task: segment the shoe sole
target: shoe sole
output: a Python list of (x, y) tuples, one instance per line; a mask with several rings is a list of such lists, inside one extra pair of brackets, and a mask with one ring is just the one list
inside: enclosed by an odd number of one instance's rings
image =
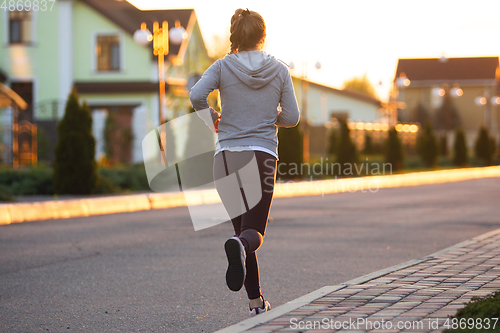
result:
[(229, 289), (233, 291), (239, 291), (242, 287), (244, 283), (245, 275), (244, 268), (242, 264), (241, 258), (240, 245), (238, 241), (233, 239), (228, 239), (224, 245), (226, 254), (228, 261), (228, 268), (226, 274), (226, 282)]

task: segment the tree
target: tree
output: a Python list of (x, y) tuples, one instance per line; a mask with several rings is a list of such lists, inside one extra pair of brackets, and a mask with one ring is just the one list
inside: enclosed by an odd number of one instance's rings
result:
[(491, 164), (492, 156), (492, 150), (490, 146), (490, 140), (489, 135), (487, 129), (483, 126), (482, 126), (479, 131), (478, 137), (475, 144), (475, 153), (476, 157), (480, 159), (487, 165)]
[(399, 138), (398, 133), (393, 126), (388, 133), (388, 137), (386, 141), (385, 150), (385, 161), (391, 165), (393, 171), (398, 171), (403, 168), (404, 158), (402, 146), (401, 142)]
[(89, 107), (84, 101), (80, 106), (77, 90), (74, 87), (68, 98), (64, 117), (58, 125), (58, 141), (55, 150), (55, 155), (53, 179), (55, 192), (59, 194), (92, 194), (96, 188), (98, 183), (97, 166), (94, 158), (95, 154), (95, 140), (92, 134), (92, 119)]
[(338, 142), (338, 135), (336, 130), (335, 129), (331, 129), (328, 139), (328, 156), (333, 156), (337, 154)]
[(434, 124), (436, 129), (441, 130), (453, 130), (456, 128), (461, 126), (461, 120), (457, 110), (453, 103), (451, 98), (450, 93), (446, 93), (444, 97), (443, 103), (441, 107), (436, 111), (435, 115)]
[(489, 143), (492, 159), (496, 158), (495, 157), (497, 148), (496, 146), (496, 143), (494, 137), (490, 137), (490, 145)]
[(340, 134), (337, 151), (337, 161), (340, 165), (340, 170), (342, 175), (344, 172), (344, 168), (349, 168), (353, 169), (353, 165), (357, 162), (357, 153), (356, 148), (350, 136), (350, 130), (345, 120), (343, 120), (339, 122), (340, 124)]
[(437, 158), (438, 154), (438, 148), (436, 140), (432, 126), (430, 122), (427, 122), (423, 131), (419, 136), (417, 140), (417, 151), (427, 167), (433, 167), (436, 163)]
[(369, 155), (374, 154), (375, 150), (375, 147), (374, 147), (371, 135), (369, 135), (366, 131), (364, 138), (364, 146), (363, 153), (367, 155)]
[(410, 121), (412, 122), (416, 122), (421, 124), (425, 124), (430, 118), (428, 110), (421, 104), (418, 104), (415, 108), (411, 114), (411, 118)]
[(290, 128), (279, 127), (278, 132), (278, 152), (279, 156), (278, 167), (279, 172), (278, 176), (284, 178), (296, 178), (302, 176), (295, 171), (300, 169), (300, 167), (303, 161), (303, 137), (300, 128), (300, 121), (297, 126)]
[(468, 160), (466, 143), (464, 131), (460, 129), (457, 129), (455, 133), (455, 140), (453, 150), (454, 151), (453, 156), (453, 164), (457, 166), (464, 166), (467, 164)]
[(448, 151), (448, 147), (447, 138), (446, 134), (443, 134), (440, 138), (440, 147), (439, 152), (441, 156), (447, 157), (449, 152)]
[(344, 89), (352, 90), (363, 93), (369, 95), (373, 97), (376, 97), (375, 89), (374, 88), (368, 79), (366, 73), (361, 77), (355, 77), (349, 80), (345, 81), (343, 85)]

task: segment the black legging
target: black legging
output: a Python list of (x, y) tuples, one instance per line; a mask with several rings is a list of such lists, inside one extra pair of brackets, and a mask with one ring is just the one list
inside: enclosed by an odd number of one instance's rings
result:
[[(259, 171), (262, 193), (262, 197), (258, 204), (241, 215), (231, 219), (236, 234), (240, 239), (245, 247), (246, 253), (246, 276), (244, 285), (248, 295), (249, 299), (255, 299), (261, 297), (259, 274), (259, 270), (257, 256), (255, 251), (261, 246), (265, 233), (270, 209), (272, 202), (274, 189), (276, 165), (276, 158), (270, 154), (260, 151), (251, 151), (237, 152), (223, 151), (215, 156), (214, 161), (214, 180), (217, 188), (217, 180), (236, 172), (246, 165), (255, 155)], [(243, 189), (246, 181), (253, 181), (246, 179), (241, 179)], [(224, 204), (224, 199), (221, 194), (221, 198)], [(226, 207), (229, 212), (230, 208)]]

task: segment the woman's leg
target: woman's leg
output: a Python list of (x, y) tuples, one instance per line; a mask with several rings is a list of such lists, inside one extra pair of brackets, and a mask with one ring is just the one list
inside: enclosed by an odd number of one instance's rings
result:
[[(232, 207), (226, 207), (226, 201), (224, 197), (225, 191), (221, 191), (217, 188), (218, 182), (216, 181), (229, 175), (232, 172), (230, 172), (227, 164), (225, 156), (226, 152), (222, 152), (215, 155), (214, 160), (213, 172), (215, 184), (224, 205), (225, 205), (226, 211), (230, 212)], [(239, 236), (241, 232), (241, 220), (242, 218), (241, 215), (230, 219), (232, 223), (235, 235)], [(228, 201), (232, 204), (234, 202)]]
[(262, 197), (258, 204), (242, 215), (241, 224), (241, 234), (239, 236), (247, 251), (247, 256), (246, 263), (247, 273), (245, 281), (245, 287), (249, 299), (255, 299), (261, 297), (258, 261), (256, 253), (257, 249), (261, 246), (264, 238), (273, 197), (275, 178), (276, 160), (273, 156), (263, 152), (255, 151), (255, 155), (259, 169), (260, 179), (262, 191)]
[[(214, 162), (214, 179), (216, 180), (235, 172), (245, 166), (255, 156), (257, 162), (261, 187), (262, 195), (261, 199), (258, 204), (236, 218), (231, 218), (235, 232), (239, 237), (245, 248), (246, 256), (246, 278), (244, 283), (249, 299), (255, 299), (261, 297), (260, 287), (258, 261), (255, 251), (261, 246), (265, 233), (274, 190), (276, 163), (276, 159), (271, 155), (264, 152), (257, 151), (253, 152), (229, 152), (225, 151), (216, 155)], [(242, 187), (245, 188), (245, 181), (251, 182), (256, 180), (248, 179), (250, 180), (242, 179)], [(232, 209), (226, 206), (227, 211)]]

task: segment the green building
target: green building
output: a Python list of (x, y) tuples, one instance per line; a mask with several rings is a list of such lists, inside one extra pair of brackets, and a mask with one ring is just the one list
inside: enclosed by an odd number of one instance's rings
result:
[[(141, 45), (135, 42), (133, 36), (135, 31), (141, 28), (141, 23), (145, 22), (149, 30), (153, 32), (153, 22), (167, 21), (170, 29), (181, 25), (187, 34), (180, 44), (169, 43), (169, 55), (165, 57), (165, 65), (167, 88), (167, 104), (163, 111), (164, 118), (170, 119), (187, 112), (190, 105), (186, 85), (189, 78), (201, 74), (212, 62), (207, 53), (194, 10), (141, 10), (126, 1), (104, 0), (59, 0), (55, 1), (41, 1), (39, 7), (23, 8), (8, 8), (0, 16), (2, 46), (0, 50), (0, 80), (24, 98), (29, 105), (28, 109), (19, 114), (19, 120), (27, 120), (36, 124), (54, 143), (56, 139), (55, 124), (63, 115), (66, 98), (74, 85), (77, 89), (81, 98), (85, 99), (91, 108), (93, 116), (93, 131), (97, 141), (97, 159), (104, 151), (104, 130), (106, 121), (111, 115), (115, 125), (111, 137), (115, 141), (108, 144), (113, 148), (113, 159), (120, 162), (138, 162), (142, 160), (141, 141), (148, 132), (159, 124), (158, 59), (153, 54), (151, 45)], [(12, 111), (4, 108), (0, 113), (0, 123), (8, 129), (12, 122)], [(9, 147), (4, 147), (4, 160), (9, 159)], [(121, 138), (128, 138), (125, 145)]]

